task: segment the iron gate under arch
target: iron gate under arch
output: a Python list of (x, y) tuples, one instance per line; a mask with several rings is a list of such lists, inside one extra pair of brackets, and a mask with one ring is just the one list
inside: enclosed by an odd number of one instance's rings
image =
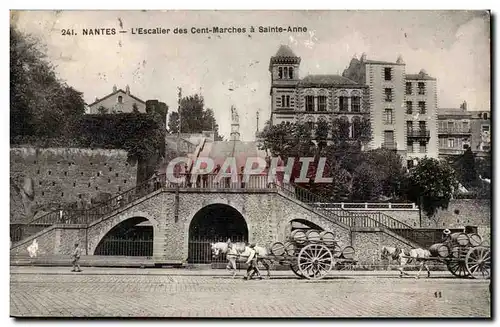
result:
[[(222, 254), (217, 257), (219, 258), (213, 258), (212, 254), (211, 245), (212, 243), (221, 242), (226, 242), (227, 240), (220, 237), (218, 238), (194, 237), (189, 239), (189, 247), (188, 262), (192, 264), (200, 264), (223, 263), (227, 263), (226, 256)], [(231, 242), (243, 242), (247, 243), (248, 241), (247, 237), (241, 237), (237, 237), (231, 238)]]

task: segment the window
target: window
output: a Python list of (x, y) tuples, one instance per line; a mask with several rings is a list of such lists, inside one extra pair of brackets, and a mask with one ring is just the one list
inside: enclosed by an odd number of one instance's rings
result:
[(410, 82), (406, 82), (406, 93), (407, 95), (411, 95), (412, 93), (412, 83)]
[(453, 139), (448, 139), (448, 148), (454, 148), (455, 146), (455, 140)]
[(469, 148), (469, 144), (465, 143), (463, 145), (463, 149), (466, 150)]
[(407, 131), (409, 135), (413, 130), (413, 121), (407, 121)]
[(412, 140), (408, 140), (407, 143), (407, 151), (411, 153), (412, 151), (413, 153), (413, 142)]
[(488, 114), (487, 113), (483, 113), (483, 119), (486, 120), (488, 119)]
[(121, 103), (119, 104), (123, 103), (123, 97), (122, 96), (118, 96), (118, 103)]
[(420, 147), (419, 152), (422, 153), (426, 153), (427, 151), (426, 142), (422, 141), (420, 143)]
[(278, 79), (282, 79), (283, 78), (283, 74), (282, 67), (279, 67), (278, 70)]
[(359, 112), (361, 111), (360, 101), (360, 97), (352, 97), (351, 100), (351, 108), (352, 112)]
[(490, 126), (488, 125), (482, 125), (481, 127), (481, 131), (484, 132), (489, 132), (490, 130)]
[(406, 113), (408, 114), (412, 114), (412, 101), (406, 101)]
[(319, 96), (318, 99), (318, 111), (326, 111), (326, 96)]
[(464, 132), (467, 132), (469, 130), (468, 126), (468, 122), (464, 121), (463, 123), (462, 121), (462, 127)]
[(389, 147), (393, 147), (394, 145), (394, 131), (384, 131), (384, 145), (388, 146)]
[(312, 112), (313, 110), (314, 112), (314, 97), (312, 96), (306, 96), (306, 111)]
[(348, 97), (344, 97), (342, 96), (340, 97), (339, 98), (339, 110), (342, 111), (348, 111)]
[(290, 96), (288, 95), (282, 95), (281, 98), (281, 107), (284, 108), (289, 108), (290, 106)]
[(490, 150), (490, 146), (488, 145), (483, 145), (482, 148), (483, 151), (489, 151)]
[(384, 123), (387, 124), (393, 124), (393, 113), (392, 109), (385, 109), (384, 116)]
[(314, 128), (314, 124), (315, 126), (314, 122), (307, 122), (306, 124), (309, 130), (313, 130)]
[(418, 94), (421, 95), (425, 95), (425, 83), (423, 82), (418, 82)]
[(391, 69), (390, 67), (386, 67), (385, 69), (384, 67), (384, 77), (385, 81), (391, 81), (392, 79)]
[(426, 121), (419, 121), (419, 130), (422, 131), (426, 131)]
[(419, 113), (421, 114), (425, 114), (426, 112), (426, 106), (425, 101), (419, 101), (418, 103), (419, 109)]
[(285, 80), (288, 76), (288, 67), (284, 67), (284, 78)]
[(289, 70), (289, 79), (293, 79), (293, 67), (290, 67)]
[(388, 102), (392, 102), (392, 89), (390, 88), (385, 88), (385, 101)]

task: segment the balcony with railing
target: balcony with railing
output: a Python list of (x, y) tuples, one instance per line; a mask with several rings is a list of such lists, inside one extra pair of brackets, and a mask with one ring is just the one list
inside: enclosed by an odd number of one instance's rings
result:
[(428, 130), (423, 129), (415, 130), (409, 130), (411, 129), (407, 130), (407, 136), (408, 138), (412, 138), (429, 139), (430, 137), (430, 131)]
[(441, 126), (438, 128), (438, 132), (439, 134), (456, 135), (467, 135), (471, 134), (471, 130), (470, 127), (455, 127)]
[(382, 144), (382, 148), (385, 149), (392, 150), (396, 150), (397, 148), (397, 144), (394, 142), (385, 142)]

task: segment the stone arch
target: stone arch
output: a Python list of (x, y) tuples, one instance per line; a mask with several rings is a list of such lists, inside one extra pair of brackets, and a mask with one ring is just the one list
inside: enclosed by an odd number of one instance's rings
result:
[[(153, 241), (158, 235), (158, 221), (147, 213), (142, 211), (133, 211), (118, 215), (114, 218), (97, 224), (92, 227), (98, 229), (97, 237), (93, 237), (93, 239), (88, 240), (92, 242), (89, 246), (89, 253), (94, 255), (99, 245), (108, 234), (115, 228), (121, 224), (128, 221), (140, 223), (144, 221), (148, 221), (151, 225), (153, 230), (152, 232)], [(99, 228), (102, 223), (106, 227)]]
[(348, 91), (344, 89), (342, 89), (338, 91), (338, 96), (341, 96), (348, 97), (349, 95)]
[(351, 96), (354, 97), (354, 96), (359, 97), (361, 96), (361, 92), (358, 90), (352, 90), (351, 92)]
[(304, 95), (307, 96), (314, 96), (315, 94), (315, 90), (311, 88), (308, 88), (304, 90)]
[(325, 89), (319, 89), (317, 92), (318, 96), (328, 96), (328, 91)]
[(197, 214), (205, 208), (216, 205), (221, 206), (226, 206), (232, 209), (239, 214), (244, 221), (246, 225), (247, 231), (247, 238), (248, 242), (252, 242), (253, 238), (252, 229), (252, 224), (250, 220), (245, 214), (245, 210), (243, 206), (239, 203), (234, 201), (230, 201), (225, 198), (218, 198), (217, 199), (213, 199), (204, 202), (202, 206), (192, 209), (185, 224), (184, 229), (184, 242), (183, 247), (184, 253), (189, 253), (189, 246), (190, 236), (189, 234), (191, 225)]

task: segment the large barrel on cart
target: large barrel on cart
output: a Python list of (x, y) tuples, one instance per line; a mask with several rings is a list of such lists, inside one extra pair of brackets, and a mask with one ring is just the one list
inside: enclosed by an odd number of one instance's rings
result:
[(269, 258), (282, 264), (288, 264), (293, 272), (298, 276), (302, 278), (313, 279), (322, 279), (329, 273), (336, 263), (349, 262), (354, 262), (355, 251), (353, 247), (349, 246), (341, 248), (335, 238), (335, 233), (328, 231), (323, 231), (312, 229), (303, 230), (303, 229), (293, 230), (285, 242), (276, 242), (272, 244), (270, 249), (272, 256)]
[(489, 246), (482, 245), (482, 240), (480, 236), (474, 233), (468, 234), (460, 232), (451, 234), (449, 238), (443, 242), (434, 244), (429, 249), (432, 255), (431, 259), (437, 260), (445, 263), (448, 269), (454, 276), (464, 278), (466, 277), (480, 279), (485, 279), (490, 278), (491, 262), (491, 252)]

